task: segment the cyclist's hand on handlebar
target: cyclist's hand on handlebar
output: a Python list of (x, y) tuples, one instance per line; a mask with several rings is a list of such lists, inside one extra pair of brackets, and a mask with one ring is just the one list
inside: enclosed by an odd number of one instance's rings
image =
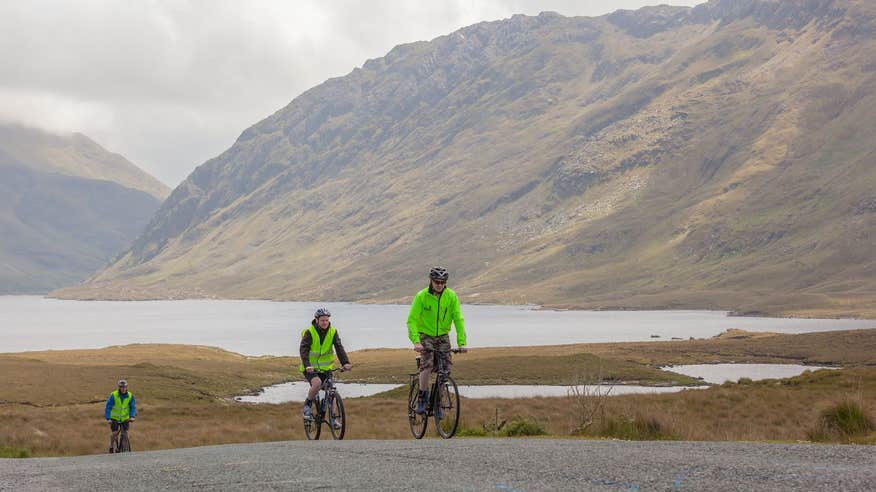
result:
[(458, 353), (465, 353), (469, 350), (467, 348), (463, 346), (458, 348)]
[(348, 363), (349, 364), (344, 364), (342, 367), (344, 371), (348, 371), (351, 370), (352, 366), (352, 364)]
[(308, 366), (304, 368), (306, 373), (310, 373), (314, 372), (314, 368), (312, 366)]
[(422, 344), (418, 343), (416, 345), (415, 343), (414, 350), (417, 352), (421, 352), (423, 351), (423, 347)]

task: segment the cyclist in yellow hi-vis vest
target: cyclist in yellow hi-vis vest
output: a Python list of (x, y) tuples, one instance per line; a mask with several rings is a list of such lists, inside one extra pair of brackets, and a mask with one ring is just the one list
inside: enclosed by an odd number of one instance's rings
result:
[(298, 370), (303, 373), (310, 386), (303, 410), (304, 418), (311, 419), (311, 405), (328, 373), (334, 366), (335, 350), (344, 370), (349, 370), (352, 366), (335, 328), (331, 324), (330, 319), (331, 313), (323, 307), (316, 310), (310, 326), (302, 331), (300, 350), (301, 363)]
[(119, 432), (121, 427), (128, 431), (130, 423), (134, 421), (137, 413), (135, 396), (127, 390), (127, 382), (121, 379), (118, 383), (118, 389), (110, 394), (105, 406), (105, 418), (111, 427), (111, 437), (109, 453), (115, 452), (113, 445)]

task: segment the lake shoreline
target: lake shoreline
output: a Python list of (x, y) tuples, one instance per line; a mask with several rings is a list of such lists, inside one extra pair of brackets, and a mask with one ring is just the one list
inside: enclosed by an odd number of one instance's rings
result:
[[(796, 309), (754, 310), (728, 306), (717, 303), (672, 304), (627, 305), (612, 303), (587, 303), (577, 304), (545, 302), (527, 305), (540, 310), (573, 311), (714, 311), (726, 312), (728, 316), (788, 319), (876, 320), (876, 311), (871, 310), (851, 312), (837, 309), (819, 309), (816, 314)], [(113, 292), (96, 295), (94, 290), (87, 289), (88, 295), (84, 295), (75, 286), (58, 289), (45, 294), (45, 298), (86, 302), (93, 301), (118, 302), (161, 301), (210, 300), (241, 301), (291, 302), (324, 303), (349, 303), (365, 305), (409, 305), (412, 297), (377, 299), (350, 299), (334, 298), (318, 300), (304, 300), (278, 297), (226, 297), (203, 293), (181, 292), (175, 295), (167, 294), (151, 294), (144, 292), (132, 295)], [(470, 296), (460, 295), (465, 304), (484, 306), (522, 306), (519, 304), (507, 304), (491, 300), (482, 302)]]

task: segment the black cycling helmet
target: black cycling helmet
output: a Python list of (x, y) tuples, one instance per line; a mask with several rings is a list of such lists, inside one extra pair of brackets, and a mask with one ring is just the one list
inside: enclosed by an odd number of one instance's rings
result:
[(431, 267), (429, 274), (429, 278), (434, 280), (447, 281), (449, 277), (449, 272), (445, 268), (441, 267)]
[(324, 316), (331, 316), (331, 314), (328, 309), (324, 307), (319, 307), (316, 311), (314, 315), (314, 318), (318, 319), (319, 317)]

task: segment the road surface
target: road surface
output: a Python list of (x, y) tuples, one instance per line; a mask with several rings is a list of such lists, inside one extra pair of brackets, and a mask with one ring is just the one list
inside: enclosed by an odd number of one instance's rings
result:
[(155, 490), (159, 489), (260, 490), (382, 490), (506, 491), (571, 490), (617, 491), (734, 490), (744, 491), (805, 490), (876, 490), (876, 447), (745, 443), (731, 442), (643, 442), (536, 439), (455, 439), (447, 441), (436, 439), (396, 441), (298, 441), (217, 446), (113, 455), (97, 455), (66, 458), (0, 459), (0, 490)]

